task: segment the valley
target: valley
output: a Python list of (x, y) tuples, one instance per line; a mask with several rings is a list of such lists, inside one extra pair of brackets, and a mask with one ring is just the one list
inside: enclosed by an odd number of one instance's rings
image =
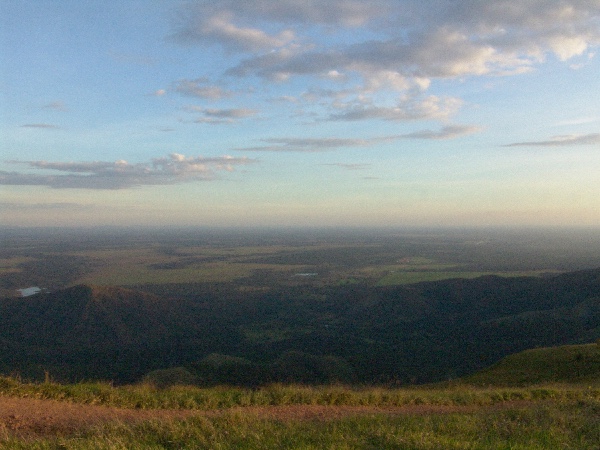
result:
[[(6, 298), (0, 302), (0, 372), (39, 381), (49, 372), (55, 379), (69, 382), (85, 379), (109, 380), (118, 384), (136, 382), (152, 372), (181, 368), (200, 385), (234, 384), (256, 387), (274, 382), (419, 384), (454, 379), (487, 367), (507, 355), (532, 348), (593, 342), (600, 337), (600, 273), (594, 264), (600, 265), (600, 239), (592, 232), (468, 230), (255, 230), (193, 230), (159, 233), (111, 230), (69, 233), (48, 229), (36, 232), (12, 231), (1, 256), (7, 269), (0, 277)], [(45, 287), (42, 293), (19, 299), (14, 292), (32, 284)]]
[(46, 230), (4, 230), (0, 261), (0, 448), (323, 448), (531, 448), (594, 448), (597, 442), (600, 374), (600, 238), (593, 232), (478, 230), (278, 230), (237, 231), (191, 230), (165, 233), (129, 230), (64, 231)]

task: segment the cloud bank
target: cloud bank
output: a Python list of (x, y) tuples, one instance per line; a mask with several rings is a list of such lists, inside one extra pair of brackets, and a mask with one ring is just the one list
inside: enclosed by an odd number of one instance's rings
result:
[(263, 139), (262, 141), (269, 145), (250, 147), (238, 148), (237, 151), (257, 151), (280, 152), (318, 152), (339, 149), (339, 148), (362, 147), (370, 146), (382, 141), (393, 140), (393, 138), (384, 137), (382, 138), (360, 139), (342, 138), (291, 138), (279, 138)]
[(82, 211), (94, 209), (94, 205), (90, 205), (68, 202), (38, 203), (24, 203), (4, 202), (0, 202), (0, 209), (7, 211), (23, 212), (24, 211), (37, 211), (41, 210), (44, 211), (49, 210), (72, 211)]
[(414, 139), (424, 139), (441, 140), (452, 139), (472, 134), (481, 131), (481, 128), (476, 126), (462, 125), (448, 125), (437, 131), (427, 130), (400, 135), (399, 138)]
[(243, 166), (256, 162), (256, 160), (244, 157), (239, 158), (230, 156), (212, 157), (188, 157), (177, 153), (173, 153), (166, 157), (156, 158), (148, 163), (131, 164), (123, 160), (112, 162), (95, 161), (91, 162), (59, 162), (37, 161), (9, 161), (10, 163), (25, 165), (31, 170), (59, 172), (56, 174), (48, 174), (0, 171), (0, 185), (37, 185), (55, 188), (88, 189), (124, 189), (142, 186), (157, 185), (165, 185), (196, 181), (214, 180), (218, 171), (234, 171), (236, 166)]
[[(530, 71), (550, 57), (565, 61), (578, 57), (593, 57), (593, 47), (600, 45), (600, 2), (585, 0), (498, 0), (491, 2), (467, 0), (402, 0), (277, 0), (215, 1), (199, 0), (181, 7), (172, 40), (189, 45), (217, 46), (235, 57), (225, 75), (281, 83), (297, 78), (317, 81), (328, 80), (333, 84), (328, 120), (350, 121), (369, 120), (405, 121), (424, 120), (446, 120), (457, 112), (461, 105), (460, 99), (438, 97), (427, 92), (433, 80), (485, 76), (509, 76)], [(215, 99), (224, 95), (220, 88), (206, 86), (207, 80), (181, 80), (176, 88), (182, 94)]]
[(452, 139), (478, 132), (480, 128), (475, 126), (463, 125), (448, 125), (437, 131), (429, 130), (425, 130), (411, 133), (360, 139), (358, 138), (335, 138), (331, 137), (321, 138), (298, 138), (296, 137), (264, 139), (261, 141), (268, 145), (238, 148), (234, 150), (241, 151), (289, 152), (317, 152), (328, 151), (346, 148), (367, 147), (386, 142), (392, 142), (405, 139), (413, 139), (436, 140)]

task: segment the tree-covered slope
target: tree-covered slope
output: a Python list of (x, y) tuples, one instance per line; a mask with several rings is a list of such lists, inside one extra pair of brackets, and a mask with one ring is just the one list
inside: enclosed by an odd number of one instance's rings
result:
[[(153, 370), (184, 366), (197, 373), (204, 382), (257, 384), (283, 380), (305, 382), (349, 381), (368, 382), (427, 382), (459, 377), (490, 365), (507, 355), (532, 348), (592, 342), (600, 337), (600, 269), (544, 278), (518, 278), (484, 277), (470, 280), (459, 279), (392, 287), (376, 287), (361, 283), (338, 286), (295, 286), (248, 292), (238, 290), (232, 285), (173, 286), (169, 291), (162, 286), (160, 295), (119, 288), (77, 286), (53, 293), (0, 301), (0, 370), (5, 373), (17, 372), (29, 376), (43, 376), (45, 369), (57, 378), (74, 379), (104, 378), (120, 382), (132, 381)], [(207, 363), (210, 354), (221, 354), (225, 365)]]

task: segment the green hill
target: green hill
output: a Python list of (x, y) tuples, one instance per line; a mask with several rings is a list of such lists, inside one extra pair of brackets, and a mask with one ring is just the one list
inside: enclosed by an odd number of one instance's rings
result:
[(470, 376), (460, 379), (466, 383), (476, 385), (491, 385), (514, 386), (537, 384), (550, 382), (569, 383), (600, 383), (600, 343), (595, 344), (573, 345), (532, 349), (508, 356), (490, 367)]

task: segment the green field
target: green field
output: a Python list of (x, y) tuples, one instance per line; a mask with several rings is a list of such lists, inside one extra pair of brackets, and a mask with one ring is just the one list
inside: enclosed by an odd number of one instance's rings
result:
[(199, 264), (179, 269), (171, 269), (167, 270), (150, 268), (144, 265), (133, 263), (116, 266), (108, 266), (101, 270), (78, 279), (74, 284), (90, 284), (102, 286), (122, 286), (146, 284), (185, 283), (198, 283), (231, 282), (241, 278), (248, 277), (258, 270), (264, 270), (286, 272), (296, 270), (301, 271), (302, 267), (295, 267), (276, 265), (233, 263), (228, 262)]
[(416, 270), (414, 271), (395, 271), (381, 278), (377, 283), (378, 286), (382, 286), (399, 285), (442, 280), (456, 278), (471, 279), (479, 277), (492, 275), (504, 277), (541, 276), (549, 271), (518, 271), (504, 272), (500, 271), (496, 272), (458, 271), (436, 271), (432, 270), (420, 271)]
[(116, 285), (121, 286), (146, 284), (220, 282), (229, 282), (252, 275), (256, 270), (283, 272), (304, 271), (305, 265), (263, 264), (248, 261), (260, 256), (289, 251), (289, 249), (279, 246), (261, 248), (253, 247), (227, 248), (219, 249), (200, 247), (194, 247), (172, 250), (171, 254), (163, 254), (159, 248), (96, 251), (78, 253), (78, 256), (89, 258), (95, 262), (96, 269), (75, 280), (72, 284)]
[(5, 274), (22, 272), (20, 266), (25, 263), (33, 260), (33, 258), (25, 257), (12, 257), (8, 258), (0, 258), (0, 275)]
[[(53, 291), (78, 284), (133, 286), (185, 283), (235, 283), (239, 289), (261, 288), (266, 286), (310, 284), (323, 286), (356, 283), (385, 286), (455, 278), (471, 278), (483, 275), (518, 276), (535, 276), (597, 265), (597, 244), (584, 235), (577, 245), (569, 240), (568, 252), (559, 239), (540, 233), (506, 233), (491, 230), (483, 232), (447, 230), (434, 233), (424, 233), (368, 231), (362, 233), (317, 231), (240, 233), (192, 231), (186, 232), (163, 232), (156, 234), (142, 234), (123, 231), (114, 234), (94, 233), (77, 235), (57, 234), (30, 231), (15, 235), (5, 241), (5, 248), (0, 249), (0, 296), (15, 296), (17, 289), (35, 286)], [(294, 276), (299, 273), (315, 273), (310, 277)]]
[[(379, 286), (399, 285), (456, 278), (464, 278), (468, 279), (489, 275), (508, 277), (535, 276), (554, 271), (542, 270), (512, 271), (474, 271), (459, 264), (442, 262), (422, 257), (406, 257), (399, 260), (397, 264), (367, 265), (332, 269), (332, 263), (324, 259), (322, 267), (302, 263), (302, 256), (297, 256), (298, 264), (280, 263), (256, 263), (257, 257), (284, 255), (288, 258), (296, 252), (302, 252), (297, 248), (275, 246), (263, 248), (248, 247), (216, 249), (212, 248), (196, 248), (178, 249), (179, 255), (165, 255), (157, 249), (132, 249), (112, 251), (81, 252), (77, 256), (91, 258), (95, 263), (96, 269), (77, 279), (73, 284), (116, 285), (120, 286), (173, 283), (231, 282), (250, 277), (258, 271), (282, 275), (290, 282), (303, 282), (308, 280), (304, 277), (294, 277), (295, 273), (313, 272), (317, 274), (311, 281), (315, 280), (323, 283), (342, 284), (350, 280), (354, 281), (363, 280), (372, 282)], [(323, 251), (326, 255), (328, 249), (339, 249), (340, 246), (323, 246), (311, 247), (311, 251)], [(160, 268), (172, 264), (173, 268)]]

